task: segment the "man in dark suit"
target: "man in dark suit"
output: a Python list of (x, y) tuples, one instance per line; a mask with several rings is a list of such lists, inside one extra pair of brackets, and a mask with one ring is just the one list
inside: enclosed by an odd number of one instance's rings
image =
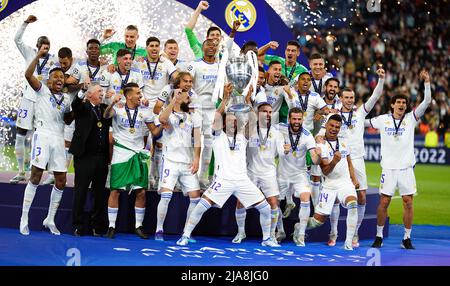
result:
[(101, 86), (93, 82), (85, 93), (81, 92), (75, 98), (72, 104), (72, 114), (65, 117), (66, 124), (75, 118), (75, 129), (72, 142), (69, 151), (74, 157), (75, 181), (73, 207), (72, 213), (73, 217), (73, 224), (75, 229), (74, 236), (80, 236), (84, 233), (83, 216), (85, 203), (88, 190), (90, 185), (93, 192), (93, 207), (91, 219), (91, 224), (94, 236), (101, 236), (100, 233), (105, 231), (107, 226), (107, 204), (108, 192), (105, 188), (105, 184), (108, 172), (109, 154), (109, 145), (108, 141), (109, 129), (112, 124), (112, 119), (106, 119), (102, 116), (107, 105), (102, 104), (103, 92)]

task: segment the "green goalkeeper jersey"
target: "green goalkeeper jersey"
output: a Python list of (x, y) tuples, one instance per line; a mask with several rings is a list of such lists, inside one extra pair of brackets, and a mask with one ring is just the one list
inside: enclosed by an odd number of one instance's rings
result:
[(112, 42), (105, 44), (101, 45), (100, 50), (100, 55), (111, 55), (113, 59), (114, 64), (117, 65), (117, 56), (116, 58), (117, 52), (121, 49), (128, 49), (132, 54), (132, 58), (134, 59), (137, 57), (147, 57), (147, 52), (145, 48), (139, 47), (137, 45), (135, 49), (131, 49), (126, 47), (125, 43), (121, 42)]

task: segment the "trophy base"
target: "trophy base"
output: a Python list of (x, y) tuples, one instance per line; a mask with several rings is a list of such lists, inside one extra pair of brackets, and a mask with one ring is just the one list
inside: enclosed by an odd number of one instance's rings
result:
[(249, 105), (243, 103), (239, 103), (232, 106), (228, 109), (231, 112), (236, 112), (245, 113), (250, 112), (251, 109)]

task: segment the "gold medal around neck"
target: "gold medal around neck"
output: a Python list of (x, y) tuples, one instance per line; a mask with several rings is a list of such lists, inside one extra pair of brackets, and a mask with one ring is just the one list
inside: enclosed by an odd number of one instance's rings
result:
[(103, 124), (102, 126), (102, 122), (98, 121), (97, 123), (97, 127), (100, 128), (102, 128)]
[(293, 151), (293, 156), (296, 157), (298, 157), (296, 155), (296, 151)]
[(123, 95), (124, 93), (123, 89), (122, 88), (119, 92), (119, 94)]
[(154, 85), (155, 84), (155, 80), (153, 79), (151, 79), (151, 84)]
[(351, 125), (350, 124), (349, 129), (353, 129), (353, 125)]
[(184, 129), (185, 125), (184, 121), (183, 123), (182, 121), (179, 125), (181, 129)]
[(134, 134), (136, 130), (134, 129), (136, 128), (130, 128), (129, 131), (131, 134)]
[(265, 145), (260, 145), (260, 150), (262, 151), (266, 150), (266, 149)]
[(37, 75), (37, 79), (40, 81), (42, 81), (44, 79), (43, 75)]
[(57, 105), (57, 109), (60, 110), (61, 110), (61, 106), (59, 105)]

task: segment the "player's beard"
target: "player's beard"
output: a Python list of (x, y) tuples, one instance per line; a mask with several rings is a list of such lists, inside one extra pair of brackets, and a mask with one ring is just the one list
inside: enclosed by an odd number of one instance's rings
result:
[(299, 132), (302, 128), (302, 124), (291, 124), (291, 128), (293, 132)]
[(333, 94), (329, 94), (331, 93), (326, 92), (325, 97), (326, 95), (326, 98), (330, 101), (334, 99), (335, 97), (335, 93)]
[(184, 102), (180, 104), (180, 107), (181, 111), (185, 112), (189, 112), (189, 103)]

